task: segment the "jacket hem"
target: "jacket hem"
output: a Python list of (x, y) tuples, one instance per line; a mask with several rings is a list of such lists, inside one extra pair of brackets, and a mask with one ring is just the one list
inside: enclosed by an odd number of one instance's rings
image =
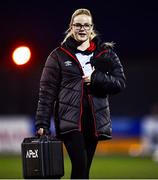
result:
[(110, 135), (102, 134), (98, 134), (98, 140), (111, 140), (112, 138), (112, 136)]

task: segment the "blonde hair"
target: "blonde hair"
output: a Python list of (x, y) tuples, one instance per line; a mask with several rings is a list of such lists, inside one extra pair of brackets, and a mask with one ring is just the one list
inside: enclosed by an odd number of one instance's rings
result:
[[(81, 8), (82, 9), (78, 9), (72, 14), (70, 24), (69, 22), (69, 27), (66, 31), (65, 33), (66, 35), (64, 39), (61, 44), (62, 44), (66, 41), (68, 37), (72, 36), (71, 29), (71, 27), (73, 23), (75, 17), (79, 15), (85, 15), (90, 16), (92, 20), (92, 24), (93, 24), (93, 20), (91, 12), (87, 9)], [(93, 28), (90, 38), (91, 39), (93, 39), (97, 34)]]

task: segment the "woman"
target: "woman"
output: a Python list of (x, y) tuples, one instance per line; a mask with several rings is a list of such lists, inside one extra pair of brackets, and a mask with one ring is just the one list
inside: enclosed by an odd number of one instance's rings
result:
[(37, 109), (35, 126), (39, 135), (49, 132), (50, 124), (50, 118), (53, 110), (53, 116), (55, 120), (55, 124), (57, 136), (61, 138), (64, 143), (72, 163), (72, 167), (71, 178), (74, 179), (89, 178), (89, 174), (90, 168), (97, 144), (99, 140), (104, 140), (111, 139), (111, 132), (112, 134), (108, 97), (109, 95), (118, 93), (125, 88), (125, 78), (122, 66), (119, 59), (112, 49), (112, 44), (108, 43), (102, 43), (95, 32), (91, 12), (86, 9), (78, 9), (72, 15), (66, 37), (59, 47), (52, 51), (48, 57), (41, 77), (40, 84), (39, 100)]

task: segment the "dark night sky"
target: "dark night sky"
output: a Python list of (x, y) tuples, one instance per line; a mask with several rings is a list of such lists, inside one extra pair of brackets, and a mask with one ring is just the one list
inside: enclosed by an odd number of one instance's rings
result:
[[(158, 42), (158, 5), (157, 1), (128, 1), (82, 0), (66, 0), (68, 1), (54, 0), (2, 0), (0, 3), (0, 73), (1, 92), (0, 99), (1, 114), (6, 114), (25, 113), (34, 114), (36, 107), (38, 92), (38, 88), (41, 71), (47, 56), (64, 38), (64, 33), (68, 26), (72, 13), (78, 8), (86, 8), (90, 9), (94, 18), (95, 27), (105, 41), (114, 41), (116, 44), (115, 50), (122, 62), (127, 76), (127, 87), (125, 91), (119, 95), (112, 98), (112, 110), (114, 114), (141, 115), (145, 113), (153, 102), (158, 100), (157, 97), (158, 88), (156, 76), (158, 77), (157, 67), (158, 51), (157, 40)], [(24, 67), (18, 68), (11, 62), (11, 53), (14, 47), (19, 44), (23, 43), (30, 46), (32, 51), (32, 58), (30, 63)]]
[(90, 1), (86, 0), (80, 1), (75, 1), (73, 0), (69, 1), (35, 0), (25, 0), (21, 1), (17, 0), (6, 0), (1, 2), (0, 8), (1, 28), (1, 32), (0, 36), (1, 40), (1, 47), (6, 46), (10, 43), (11, 47), (16, 41), (26, 41), (30, 43), (34, 42), (36, 44), (40, 43), (47, 46), (47, 48), (58, 45), (58, 44), (62, 39), (64, 35), (63, 33), (67, 28), (71, 15), (74, 10), (78, 8), (85, 7), (91, 10), (94, 17), (94, 21), (96, 29), (97, 29), (106, 41), (115, 41), (118, 45), (119, 50), (123, 54), (130, 56), (134, 56), (134, 54), (143, 54), (149, 55), (148, 53), (155, 54), (156, 50), (158, 26), (157, 24), (158, 12), (158, 4), (154, 1), (146, 2), (141, 0), (139, 1), (106, 1), (100, 0), (98, 4), (96, 1)]

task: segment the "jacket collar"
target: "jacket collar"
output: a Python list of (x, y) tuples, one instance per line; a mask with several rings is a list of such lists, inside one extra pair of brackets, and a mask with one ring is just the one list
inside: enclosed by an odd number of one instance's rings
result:
[(86, 55), (90, 54), (95, 51), (96, 51), (99, 46), (98, 47), (98, 42), (99, 42), (98, 38), (95, 37), (95, 39), (94, 37), (90, 43), (90, 47), (89, 47), (84, 51), (78, 50), (77, 48), (80, 44), (81, 46), (81, 42), (76, 41), (73, 37), (69, 36), (71, 37), (68, 37), (66, 41), (62, 46), (62, 47), (67, 49), (68, 50), (72, 53), (74, 54), (79, 53), (86, 54)]

